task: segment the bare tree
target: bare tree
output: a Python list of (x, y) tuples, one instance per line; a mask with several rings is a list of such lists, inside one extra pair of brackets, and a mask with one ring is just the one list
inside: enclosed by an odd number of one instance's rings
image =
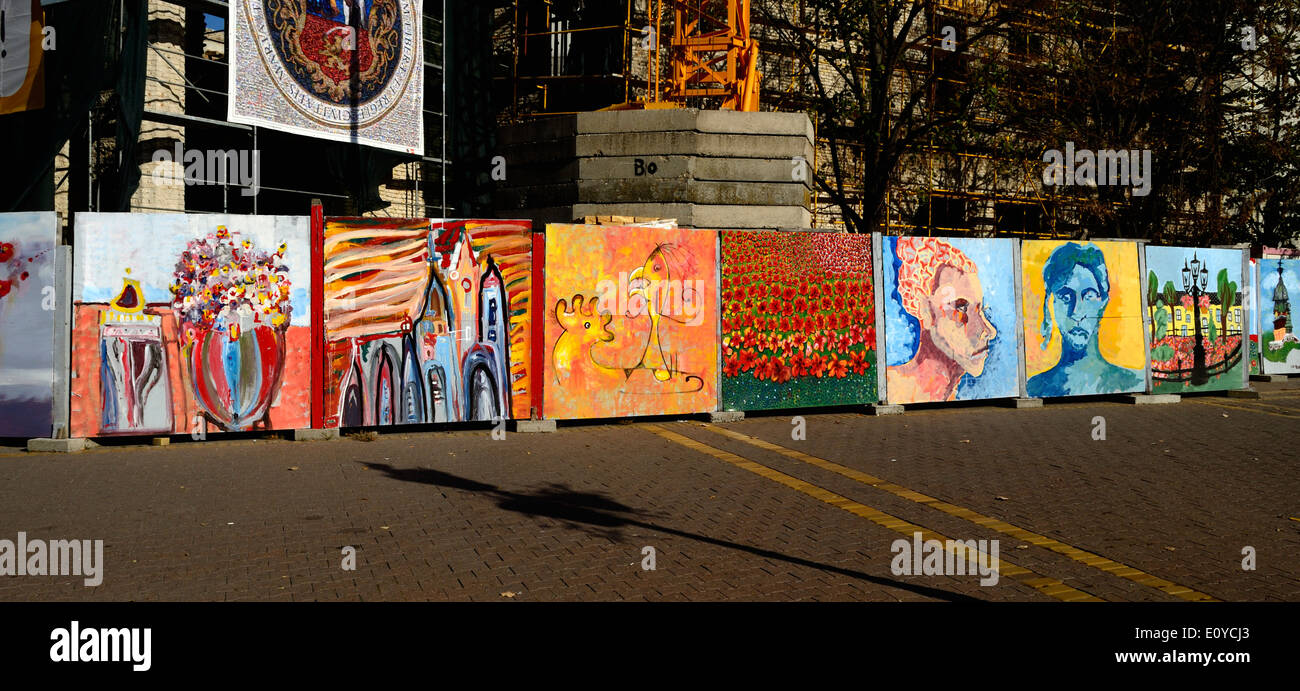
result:
[(1034, 0), (1003, 4), (982, 0), (970, 2), (918, 0), (755, 0), (754, 12), (765, 33), (764, 51), (778, 44), (783, 58), (796, 65), (795, 99), (788, 99), (783, 107), (802, 106), (816, 119), (827, 159), (814, 174), (814, 184), (838, 206), (847, 228), (863, 233), (879, 229), (890, 189), (908, 175), (906, 157), (921, 146), (960, 149), (973, 141), (990, 139), (994, 134), (976, 116), (986, 111), (1003, 69), (999, 62), (1006, 50), (1006, 27), (1040, 22), (1052, 3)]

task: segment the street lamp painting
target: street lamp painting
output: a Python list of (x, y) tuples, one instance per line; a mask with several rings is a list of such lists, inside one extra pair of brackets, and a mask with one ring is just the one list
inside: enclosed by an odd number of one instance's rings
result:
[(1150, 316), (1149, 332), (1152, 387), (1157, 394), (1242, 388), (1242, 324), (1234, 316), (1243, 305), (1242, 250), (1147, 246), (1147, 282), (1146, 301)]
[(1194, 330), (1193, 361), (1190, 383), (1197, 386), (1207, 383), (1209, 378), (1206, 369), (1206, 353), (1203, 338), (1200, 299), (1208, 282), (1208, 269), (1198, 260), (1194, 251), (1190, 266), (1185, 259), (1182, 272), (1183, 291), (1192, 297)]

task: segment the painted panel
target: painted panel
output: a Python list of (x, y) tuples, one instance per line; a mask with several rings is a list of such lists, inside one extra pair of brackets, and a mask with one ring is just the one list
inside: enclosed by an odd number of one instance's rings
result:
[(1295, 328), (1294, 309), (1300, 297), (1300, 259), (1262, 258), (1258, 262), (1259, 299), (1257, 305), (1258, 312), (1261, 362), (1263, 374), (1289, 374), (1300, 373), (1300, 339)]
[(1251, 258), (1249, 265), (1250, 274), (1247, 280), (1250, 289), (1247, 293), (1247, 311), (1249, 326), (1249, 345), (1250, 367), (1249, 374), (1254, 375), (1262, 375), (1262, 366), (1259, 347), (1260, 339), (1259, 321), (1258, 272), (1258, 259)]
[(71, 434), (77, 436), (264, 430), (309, 427), (311, 417), (310, 254), (308, 217), (212, 215), (90, 213), (76, 217), (73, 288), (74, 318), (72, 357)]
[(729, 410), (753, 410), (872, 403), (877, 401), (875, 369), (877, 365), (871, 235), (813, 232), (725, 231), (721, 233), (722, 359), (721, 408)]
[(44, 14), (39, 0), (0, 0), (0, 22), (3, 26), (4, 35), (0, 42), (0, 99), (0, 115), (37, 109), (44, 107), (44, 38), (43, 34)]
[(886, 302), (887, 397), (890, 403), (903, 404), (1010, 397), (1018, 395), (1019, 364), (1015, 291), (1015, 248), (1013, 240), (915, 237), (886, 237), (882, 246)]
[(434, 221), (418, 219), (329, 218), (325, 224), (324, 267), (326, 426), (385, 425), (529, 417), (532, 300), (531, 225), (525, 221)]
[(423, 81), (422, 0), (235, 0), (230, 3), (230, 55), (228, 120), (304, 135), (412, 153), (423, 154)]
[(54, 355), (55, 329), (61, 328), (56, 302), (55, 285), (57, 218), (53, 212), (0, 214), (0, 437), (45, 437), (51, 435), (55, 359)]
[(1023, 315), (1028, 396), (1045, 397), (1141, 392), (1145, 390), (1146, 350), (1142, 312), (1144, 304), (1136, 242), (1047, 241), (1024, 241), (1021, 246)]
[(718, 402), (717, 371), (719, 322), (717, 232), (707, 230), (551, 225), (546, 230), (545, 285), (546, 304), (544, 413), (547, 418), (564, 419), (695, 413), (715, 410)]
[(1243, 347), (1247, 347), (1247, 312), (1244, 298), (1241, 250), (1147, 246), (1146, 304), (1150, 314), (1150, 329), (1152, 384), (1154, 393), (1174, 393), (1242, 388)]

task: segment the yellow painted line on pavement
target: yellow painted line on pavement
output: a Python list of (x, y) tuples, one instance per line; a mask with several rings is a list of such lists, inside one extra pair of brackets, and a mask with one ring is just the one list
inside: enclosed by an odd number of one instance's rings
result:
[[(708, 445), (654, 424), (645, 424), (640, 427), (672, 442), (729, 463), (863, 518), (910, 538), (916, 533), (921, 533), (923, 540), (938, 540), (945, 545), (945, 549), (962, 558), (966, 556), (957, 549), (948, 549), (956, 545), (942, 535), (850, 499), (743, 457)], [(1047, 577), (1003, 559), (992, 559), (991, 555), (975, 551), (987, 557), (1000, 575), (1012, 578), (1056, 599), (1069, 602), (1084, 601), (1104, 601), (1094, 595), (1067, 585), (1059, 580)]]
[(1036, 546), (1040, 546), (1068, 557), (1076, 561), (1189, 601), (1218, 601), (1214, 597), (1177, 584), (1099, 555), (1080, 549), (1046, 536), (1035, 533), (998, 519), (949, 503), (834, 462), (791, 449), (754, 437), (706, 423), (700, 423), (706, 430), (833, 472), (908, 500), (927, 506)]
[[(1253, 405), (1249, 406), (1228, 404), (1208, 399), (1186, 399), (1191, 403), (1205, 406), (1226, 408), (1293, 419), (1300, 418), (1300, 411), (1294, 412), (1275, 412)], [(1287, 408), (1275, 407), (1279, 410), (1287, 411)]]

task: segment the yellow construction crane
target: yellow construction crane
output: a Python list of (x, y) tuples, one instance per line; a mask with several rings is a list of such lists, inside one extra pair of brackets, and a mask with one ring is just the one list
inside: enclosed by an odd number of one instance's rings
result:
[[(758, 111), (761, 75), (757, 70), (758, 42), (750, 36), (750, 0), (650, 0), (649, 12), (655, 45), (649, 52), (647, 108), (672, 107), (700, 97), (722, 97), (720, 108), (751, 112)], [(673, 12), (673, 35), (670, 47), (671, 71), (665, 81), (660, 64), (659, 38), (666, 8)], [(719, 12), (725, 8), (725, 17)]]

